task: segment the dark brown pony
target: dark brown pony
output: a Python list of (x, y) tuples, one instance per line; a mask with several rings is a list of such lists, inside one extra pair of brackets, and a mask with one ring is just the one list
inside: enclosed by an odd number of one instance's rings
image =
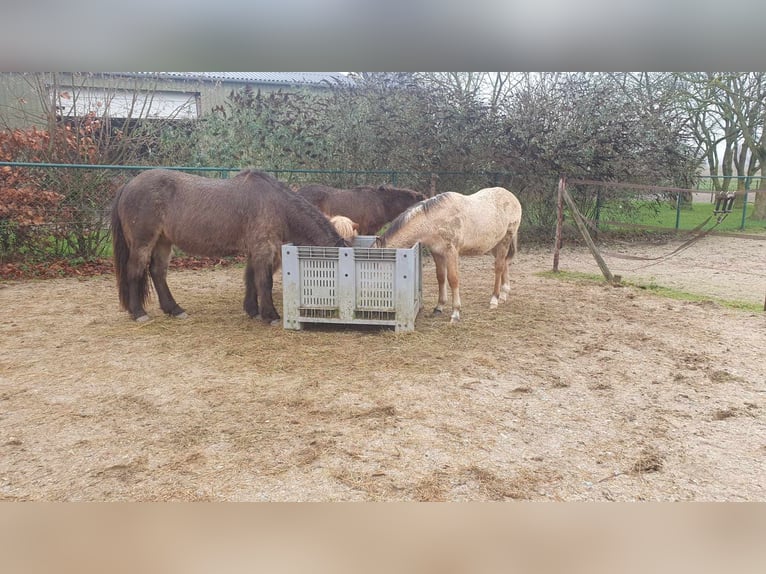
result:
[(137, 322), (149, 320), (144, 308), (149, 292), (148, 276), (151, 276), (162, 310), (169, 315), (184, 318), (186, 314), (173, 298), (166, 281), (171, 248), (175, 244), (188, 254), (211, 256), (246, 255), (244, 308), (248, 315), (276, 324), (280, 320), (272, 299), (273, 273), (280, 263), (282, 243), (292, 242), (298, 245), (348, 246), (320, 211), (272, 177), (259, 171), (245, 170), (230, 179), (213, 179), (170, 170), (154, 169), (139, 174), (118, 191), (112, 210), (111, 221), (115, 269), (120, 303)]
[(426, 199), (422, 193), (411, 190), (386, 186), (372, 187), (358, 187), (350, 189), (339, 189), (318, 184), (312, 184), (300, 188), (297, 193), (309, 201), (329, 217), (340, 215), (347, 217), (359, 225), (358, 233), (362, 235), (375, 235), (383, 225), (391, 221), (408, 208), (417, 203)]

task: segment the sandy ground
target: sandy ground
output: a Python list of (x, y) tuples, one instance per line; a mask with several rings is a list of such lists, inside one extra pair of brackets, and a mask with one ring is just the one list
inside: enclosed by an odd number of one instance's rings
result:
[[(719, 236), (708, 236), (685, 247), (685, 241), (675, 241), (659, 244), (615, 243), (599, 247), (611, 273), (648, 285), (655, 284), (720, 299), (763, 305), (766, 295), (766, 240), (756, 240)], [(581, 248), (568, 249), (564, 246), (561, 252), (559, 265), (561, 270), (584, 271), (601, 275), (598, 265), (587, 249)], [(552, 268), (553, 258), (551, 254), (548, 268)], [(645, 259), (629, 259), (636, 257)]]
[[(766, 367), (763, 362), (766, 316), (762, 311), (730, 309), (712, 301), (688, 302), (666, 299), (644, 289), (567, 281), (540, 276), (552, 266), (552, 250), (523, 250), (512, 267), (513, 300), (490, 312), (491, 259), (484, 257), (462, 260), (463, 321), (456, 326), (422, 312), (413, 333), (396, 334), (387, 329), (313, 328), (296, 333), (249, 320), (241, 310), (242, 269), (171, 272), (170, 287), (191, 316), (187, 321), (164, 318), (152, 300), (152, 323), (137, 326), (119, 309), (112, 277), (5, 283), (0, 293), (0, 500), (234, 500), (238, 501), (475, 500), (637, 501), (642, 500), (766, 500)], [(628, 280), (651, 282), (711, 296), (762, 304), (766, 290), (766, 242), (709, 237), (675, 257), (658, 264), (606, 258), (612, 270)], [(598, 273), (598, 267), (584, 248), (564, 247), (560, 269)], [(424, 265), (425, 312), (434, 306), (436, 285), (432, 262)], [(677, 244), (624, 247), (625, 253), (655, 257), (671, 252)], [(275, 301), (281, 301), (281, 281), (275, 281)]]

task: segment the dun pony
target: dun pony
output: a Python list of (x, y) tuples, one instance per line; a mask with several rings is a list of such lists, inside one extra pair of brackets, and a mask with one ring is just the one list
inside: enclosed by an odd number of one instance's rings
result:
[(443, 193), (414, 206), (395, 219), (387, 230), (376, 242), (380, 247), (410, 247), (418, 242), (429, 249), (435, 262), (439, 289), (438, 302), (433, 314), (441, 314), (447, 299), (445, 279), (449, 283), (452, 294), (452, 323), (460, 319), (461, 304), (459, 286), (459, 257), (463, 255), (480, 255), (491, 252), (494, 256), (494, 288), (489, 307), (495, 309), (500, 301), (506, 301), (510, 290), (509, 265), (517, 250), (519, 225), (521, 221), (522, 209), (518, 199), (509, 191), (501, 187), (485, 188), (469, 196), (451, 192)]
[(111, 222), (115, 269), (120, 303), (137, 322), (149, 319), (144, 307), (148, 297), (150, 276), (157, 293), (161, 309), (171, 316), (184, 318), (187, 314), (174, 299), (167, 284), (167, 271), (172, 245), (176, 245), (187, 254), (218, 257), (239, 254), (246, 255), (244, 310), (252, 317), (258, 317), (266, 323), (278, 324), (279, 317), (272, 298), (273, 272), (280, 263), (281, 245), (288, 241), (300, 245), (348, 246), (324, 216), (313, 206), (271, 176), (255, 170), (244, 170), (231, 179), (213, 179), (165, 169), (153, 169), (140, 173), (119, 190), (112, 207)]

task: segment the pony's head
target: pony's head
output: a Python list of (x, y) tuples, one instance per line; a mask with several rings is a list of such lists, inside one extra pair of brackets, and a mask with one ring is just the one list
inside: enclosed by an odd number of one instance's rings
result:
[(352, 241), (354, 237), (358, 236), (359, 225), (347, 217), (340, 215), (335, 215), (330, 218), (330, 222), (341, 237), (348, 241)]

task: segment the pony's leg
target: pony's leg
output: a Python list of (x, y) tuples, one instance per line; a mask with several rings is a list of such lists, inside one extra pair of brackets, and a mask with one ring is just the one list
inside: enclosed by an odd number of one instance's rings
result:
[(129, 255), (127, 264), (128, 304), (128, 311), (133, 319), (139, 322), (144, 322), (149, 320), (144, 305), (148, 295), (148, 284), (147, 267), (151, 258), (151, 248), (148, 246), (140, 248), (132, 249)]
[(500, 288), (503, 281), (503, 271), (505, 267), (505, 253), (501, 252), (501, 250), (496, 247), (492, 250), (495, 256), (495, 284), (492, 290), (492, 296), (489, 301), (489, 309), (497, 309), (497, 305), (501, 298)]
[(510, 233), (510, 238), (508, 250), (505, 259), (505, 263), (503, 273), (501, 291), (500, 297), (501, 301), (506, 301), (511, 290), (510, 279), (510, 265), (518, 249), (518, 229), (514, 228)]
[(438, 299), (437, 304), (433, 311), (433, 315), (439, 315), (442, 313), (447, 301), (446, 278), (447, 277), (446, 262), (445, 258), (441, 255), (432, 252), (432, 257), (435, 263), (438, 288)]
[(248, 260), (245, 271), (245, 297), (243, 306), (246, 313), (252, 318), (258, 318), (259, 311), (258, 300), (258, 296), (255, 284), (255, 272), (251, 261), (248, 257)]
[(494, 265), (494, 284), (492, 296), (489, 305), (490, 309), (496, 309), (500, 300), (505, 301), (508, 295), (501, 290), (505, 276), (507, 276), (507, 266), (506, 255), (508, 250), (506, 242), (500, 242), (492, 251), (495, 258)]
[(459, 287), (459, 277), (458, 273), (459, 263), (459, 257), (456, 251), (449, 254), (446, 259), (447, 267), (447, 278), (452, 294), (452, 313), (450, 321), (454, 323), (460, 320), (461, 302)]
[(506, 302), (511, 291), (510, 280), (510, 275), (509, 270), (510, 260), (505, 258), (504, 262), (501, 281), (500, 293), (499, 298), (501, 302)]
[(500, 294), (500, 301), (504, 302), (508, 300), (508, 297), (511, 291), (510, 278), (510, 266), (512, 257), (505, 257), (504, 260), (502, 275), (502, 278)]
[(254, 317), (260, 316), (261, 321), (275, 325), (279, 324), (280, 316), (274, 306), (272, 295), (275, 255), (270, 246), (265, 246), (256, 253), (252, 253), (248, 259), (248, 266), (246, 272), (246, 284), (251, 282), (252, 287), (246, 287), (246, 311), (249, 305), (256, 303), (258, 310), (255, 316), (251, 313), (252, 309), (247, 313)]
[(180, 307), (174, 299), (167, 284), (167, 272), (172, 246), (171, 242), (164, 237), (160, 237), (157, 242), (152, 253), (149, 269), (152, 280), (155, 287), (161, 308), (167, 314), (179, 318), (187, 318), (188, 316), (184, 309)]
[(278, 325), (280, 321), (280, 316), (274, 306), (272, 295), (273, 283), (273, 265), (271, 261), (266, 265), (264, 265), (260, 268), (256, 268), (255, 273), (255, 279), (256, 287), (259, 297), (259, 308), (261, 320), (272, 325)]

